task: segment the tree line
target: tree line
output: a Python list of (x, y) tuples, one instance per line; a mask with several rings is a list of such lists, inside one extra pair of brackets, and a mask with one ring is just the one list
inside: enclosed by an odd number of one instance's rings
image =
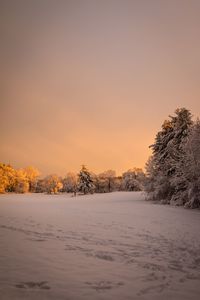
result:
[(146, 173), (145, 190), (147, 193), (149, 199), (159, 201), (162, 203), (180, 205), (191, 208), (196, 208), (200, 207), (200, 123), (199, 119), (193, 122), (191, 112), (185, 108), (176, 109), (174, 116), (170, 116), (162, 125), (161, 129), (157, 134), (155, 138), (154, 144), (149, 147), (152, 149), (152, 155), (149, 159), (146, 165)]
[(101, 193), (117, 191), (139, 191), (143, 190), (143, 186), (145, 175), (141, 168), (136, 168), (130, 169), (122, 174), (122, 176), (117, 176), (115, 170), (108, 170), (102, 173), (98, 174), (91, 172), (83, 165), (79, 173), (78, 174), (70, 172), (66, 174), (66, 176), (62, 177), (55, 174), (51, 174), (43, 178), (41, 178), (38, 170), (32, 166), (22, 169), (15, 169), (11, 166), (6, 164), (0, 163), (0, 193), (14, 192), (17, 193), (24, 193), (28, 192), (43, 193), (53, 194), (65, 192), (70, 193), (81, 193), (85, 194), (92, 193)]
[(0, 193), (13, 192), (19, 193), (32, 192), (60, 193), (64, 192), (76, 194), (78, 192), (85, 194), (90, 193), (102, 193), (116, 191), (138, 191), (145, 190), (147, 194), (147, 199), (154, 200), (167, 204), (182, 205), (191, 208), (196, 208), (200, 207), (200, 123), (199, 119), (193, 122), (191, 112), (185, 108), (180, 108), (175, 111), (174, 116), (169, 116), (169, 118), (163, 122), (161, 129), (156, 135), (154, 143), (150, 146), (152, 153), (146, 164), (145, 173), (139, 168), (130, 169), (120, 176), (116, 176), (116, 172), (112, 170), (108, 170), (100, 174), (96, 174), (90, 171), (83, 165), (79, 173), (68, 173), (63, 177), (52, 174), (42, 178), (39, 175), (39, 171), (33, 167), (29, 167), (22, 169), (14, 169), (12, 166), (0, 163)]

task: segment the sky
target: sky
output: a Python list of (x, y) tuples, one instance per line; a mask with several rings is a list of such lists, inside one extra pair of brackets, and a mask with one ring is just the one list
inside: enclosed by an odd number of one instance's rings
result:
[(0, 0), (0, 25), (1, 51), (0, 62), (1, 66), (0, 81), (0, 162), (9, 163), (18, 168), (32, 165), (38, 168), (42, 174), (56, 173), (62, 175), (69, 171), (77, 172), (84, 163), (90, 170), (99, 173), (108, 169), (114, 169), (119, 174), (133, 167), (143, 167), (151, 153), (149, 147), (152, 143), (164, 120), (180, 106), (190, 109), (195, 119), (200, 113), (200, 0), (194, 0), (42, 0)]

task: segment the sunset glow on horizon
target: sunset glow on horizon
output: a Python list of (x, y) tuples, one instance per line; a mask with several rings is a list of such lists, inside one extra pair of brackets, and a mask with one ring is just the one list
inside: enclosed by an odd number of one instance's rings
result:
[(87, 0), (79, 1), (26, 1), (20, 0), (16, 1), (4, 0), (0, 2), (1, 42), (1, 80), (0, 121), (1, 135), (0, 162), (9, 163), (15, 167), (35, 166), (44, 174), (55, 173), (63, 175), (70, 171), (78, 172), (82, 164), (86, 164), (91, 171), (99, 173), (109, 169), (115, 169), (118, 175), (134, 166), (143, 168), (151, 152), (149, 148), (164, 120), (179, 107), (189, 108), (195, 119), (200, 113), (200, 20), (199, 16), (200, 1), (172, 0), (167, 1), (147, 0), (133, 1), (125, 0), (91, 1)]

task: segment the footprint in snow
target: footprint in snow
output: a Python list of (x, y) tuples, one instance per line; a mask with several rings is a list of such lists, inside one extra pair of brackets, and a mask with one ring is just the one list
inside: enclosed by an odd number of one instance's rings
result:
[(47, 281), (35, 282), (30, 281), (28, 282), (21, 282), (15, 285), (15, 287), (22, 289), (40, 289), (49, 290), (50, 288), (50, 286), (49, 286)]

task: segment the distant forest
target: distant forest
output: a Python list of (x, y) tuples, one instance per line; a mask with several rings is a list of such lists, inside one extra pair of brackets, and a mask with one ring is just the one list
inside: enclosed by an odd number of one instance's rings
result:
[(38, 170), (32, 166), (22, 169), (14, 169), (12, 166), (4, 164), (0, 164), (0, 193), (12, 192), (19, 193), (23, 193), (30, 192), (55, 194), (64, 192), (71, 193), (75, 193), (79, 192), (84, 194), (93, 193), (101, 193), (117, 191), (139, 191), (143, 190), (143, 186), (145, 175), (142, 169), (136, 168), (131, 169), (121, 175), (123, 176), (116, 176), (116, 172), (113, 170), (108, 170), (100, 174), (96, 174), (91, 172), (83, 165), (79, 173), (78, 174), (70, 172), (66, 174), (66, 176), (62, 177), (55, 174), (51, 174), (43, 178), (40, 178), (40, 174)]
[(176, 109), (175, 114), (163, 122), (161, 129), (157, 134), (154, 142), (150, 147), (152, 150), (152, 155), (148, 160), (146, 164), (145, 172), (139, 168), (133, 168), (124, 173), (120, 176), (116, 176), (115, 170), (108, 170), (100, 174), (96, 174), (91, 172), (83, 165), (79, 173), (77, 174), (71, 172), (62, 177), (52, 174), (42, 179), (38, 170), (32, 166), (22, 169), (14, 169), (11, 165), (0, 163), (0, 193), (5, 193), (9, 192), (22, 193), (30, 192), (56, 194), (65, 192), (70, 193), (81, 193), (85, 194), (92, 193), (102, 193), (116, 191), (145, 191), (147, 195), (147, 199), (160, 202), (164, 204), (182, 205), (188, 208), (200, 208), (200, 123), (199, 119), (193, 122), (191, 112), (185, 108)]

